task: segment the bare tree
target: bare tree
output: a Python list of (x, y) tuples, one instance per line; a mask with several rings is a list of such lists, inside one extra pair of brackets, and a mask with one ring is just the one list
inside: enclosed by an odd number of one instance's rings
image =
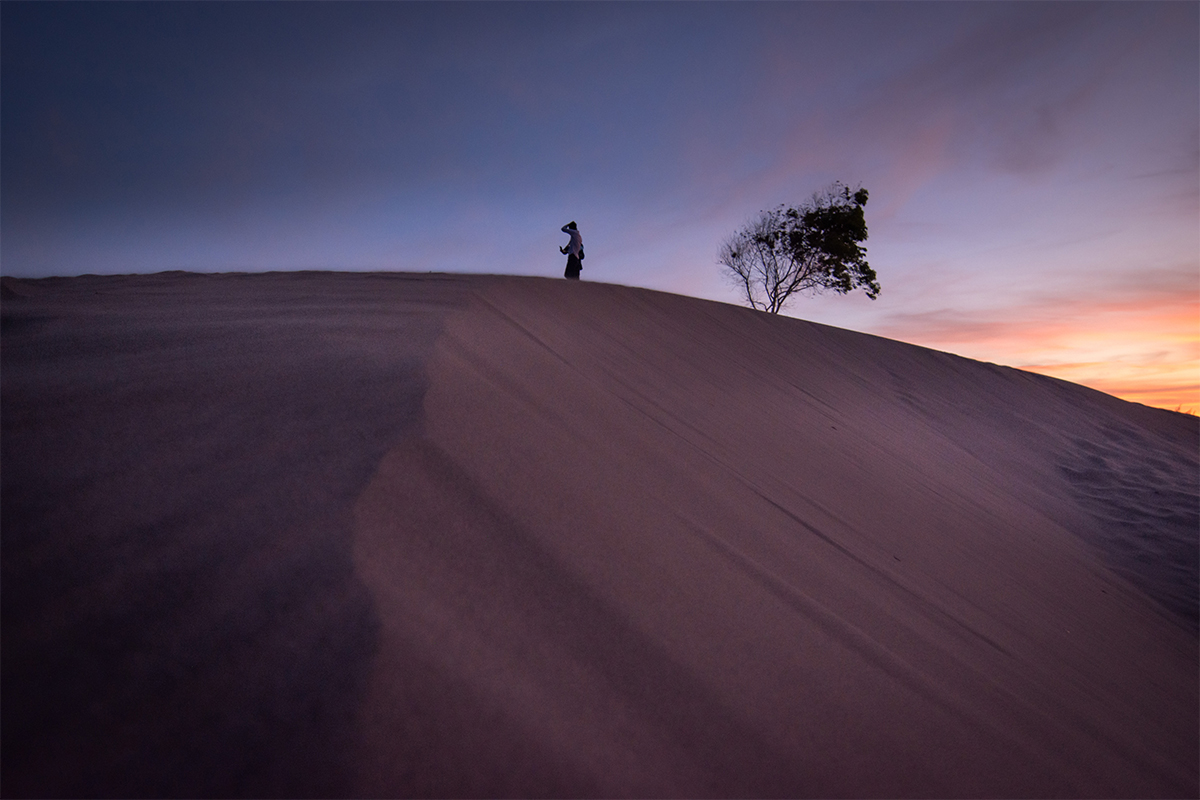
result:
[(876, 275), (865, 259), (866, 250), (859, 244), (868, 238), (863, 208), (868, 200), (868, 191), (860, 187), (853, 191), (841, 183), (835, 183), (798, 207), (783, 206), (761, 213), (722, 244), (717, 258), (727, 277), (740, 288), (746, 301), (753, 308), (777, 314), (795, 293), (808, 291), (813, 293), (830, 290), (845, 294), (859, 287), (873, 300), (880, 290)]

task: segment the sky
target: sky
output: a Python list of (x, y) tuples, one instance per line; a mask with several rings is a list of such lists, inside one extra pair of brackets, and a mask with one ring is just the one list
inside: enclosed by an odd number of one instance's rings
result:
[(858, 293), (798, 297), (784, 313), (1072, 380), (1137, 402), (1186, 411), (1200, 410), (1200, 5), (1194, 2), (450, 3), (5, 3), (0, 4), (0, 274), (20, 277), (165, 271), (360, 270), (446, 271), (562, 276), (565, 222), (577, 220), (587, 251), (583, 278), (738, 303), (716, 260), (720, 243), (762, 209), (802, 202), (834, 181), (869, 189), (867, 257), (883, 288), (877, 301)]

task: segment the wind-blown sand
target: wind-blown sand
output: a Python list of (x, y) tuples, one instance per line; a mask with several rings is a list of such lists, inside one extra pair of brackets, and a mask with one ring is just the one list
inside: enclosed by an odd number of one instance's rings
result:
[(662, 293), (586, 282), (482, 276), (308, 273), (210, 276), (170, 274), (3, 282), (0, 470), (3, 795), (570, 796), (1184, 796), (1200, 793), (1200, 701), (1196, 589), (1200, 432), (1196, 418), (1136, 405), (1069, 383), (848, 331)]

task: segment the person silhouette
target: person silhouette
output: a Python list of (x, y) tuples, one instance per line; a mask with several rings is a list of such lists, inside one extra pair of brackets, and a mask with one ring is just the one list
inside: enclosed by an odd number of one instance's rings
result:
[(582, 269), (582, 261), (584, 257), (582, 238), (575, 221), (572, 221), (562, 227), (562, 231), (570, 236), (570, 241), (566, 247), (560, 247), (560, 252), (568, 256), (564, 277), (573, 280), (578, 280)]

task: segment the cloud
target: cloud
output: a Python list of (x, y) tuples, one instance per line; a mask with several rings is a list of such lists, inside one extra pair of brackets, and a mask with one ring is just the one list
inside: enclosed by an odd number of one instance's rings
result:
[(874, 333), (971, 357), (1064, 378), (1130, 399), (1170, 407), (1200, 408), (1200, 297), (1197, 274), (1178, 270), (1149, 275), (1146, 282), (1136, 287), (1109, 285), (1108, 292), (1094, 291), (1077, 295), (1047, 295), (983, 312), (940, 309), (911, 313), (892, 313), (871, 328)]
[(1186, 371), (1195, 311), (1170, 296), (1194, 297), (1200, 247), (1199, 11), (1194, 4), (87, 4), (67, 16), (54, 4), (1, 4), (5, 273), (304, 267), (434, 269), (560, 274), (558, 227), (578, 218), (589, 244), (588, 277), (736, 301), (720, 279), (714, 256), (719, 242), (759, 209), (802, 199), (835, 179), (871, 190), (869, 256), (884, 285), (879, 302), (857, 296), (805, 299), (792, 313), (1005, 363), (1083, 371), (1104, 361)]

